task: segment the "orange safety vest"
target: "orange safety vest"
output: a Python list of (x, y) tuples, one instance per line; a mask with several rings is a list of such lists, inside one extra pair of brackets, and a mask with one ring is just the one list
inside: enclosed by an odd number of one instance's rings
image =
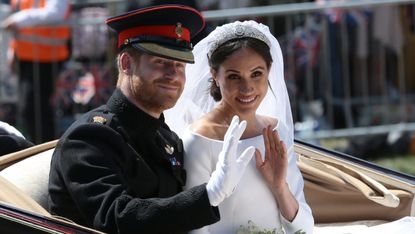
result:
[[(14, 38), (11, 43), (11, 48), (17, 58), (17, 59), (25, 61), (34, 61), (45, 62), (62, 61), (68, 59), (69, 55), (68, 41), (70, 37), (70, 27), (66, 26), (43, 26), (39, 27), (25, 27), (19, 28)], [(11, 0), (11, 6), (14, 11), (18, 11), (28, 9), (45, 7), (46, 0)], [(65, 19), (68, 19), (70, 14), (70, 8), (69, 6), (65, 14)]]

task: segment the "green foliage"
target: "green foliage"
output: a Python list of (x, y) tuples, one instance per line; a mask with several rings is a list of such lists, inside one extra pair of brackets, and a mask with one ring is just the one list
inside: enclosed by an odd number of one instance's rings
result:
[[(282, 228), (278, 231), (277, 232), (275, 228), (271, 230), (263, 229), (262, 229), (256, 226), (256, 225), (253, 221), (249, 220), (248, 223), (248, 225), (241, 225), (239, 229), (236, 233), (237, 234), (283, 234), (285, 233), (283, 229)], [(301, 229), (297, 231), (293, 234), (307, 234)]]
[(241, 225), (239, 229), (236, 233), (237, 234), (277, 234), (276, 229), (269, 230), (263, 229), (259, 229), (261, 228), (257, 227), (253, 221), (249, 220), (247, 226), (243, 225)]
[(386, 155), (382, 157), (377, 159), (369, 160), (384, 167), (392, 169), (398, 171), (403, 172), (403, 173), (415, 176), (415, 155)]

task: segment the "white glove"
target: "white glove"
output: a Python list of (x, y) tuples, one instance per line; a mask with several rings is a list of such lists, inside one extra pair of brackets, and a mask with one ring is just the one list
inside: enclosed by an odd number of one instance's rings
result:
[(206, 186), (207, 191), (210, 203), (213, 206), (217, 206), (226, 198), (232, 194), (240, 180), (248, 163), (252, 159), (255, 149), (253, 146), (246, 148), (242, 154), (238, 158), (236, 155), (238, 142), (246, 127), (246, 121), (239, 122), (238, 116), (234, 116), (230, 125), (224, 137), (223, 147), (218, 157), (218, 161), (216, 165), (216, 168)]

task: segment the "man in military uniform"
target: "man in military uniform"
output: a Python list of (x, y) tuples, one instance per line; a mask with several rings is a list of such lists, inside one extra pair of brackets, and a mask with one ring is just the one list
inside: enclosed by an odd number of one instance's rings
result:
[(137, 10), (108, 19), (107, 24), (117, 32), (119, 53), (117, 59), (119, 75), (116, 89), (107, 104), (85, 114), (70, 127), (61, 138), (56, 148), (52, 159), (49, 184), (49, 211), (53, 214), (63, 216), (83, 225), (111, 233), (181, 233), (213, 223), (219, 220), (217, 205), (232, 193), (253, 153), (254, 148), (248, 148), (239, 157), (235, 157), (237, 143), (245, 128), (244, 122), (240, 123), (236, 117), (228, 130), (216, 170), (207, 184), (203, 184), (186, 191), (181, 191), (186, 179), (183, 167), (183, 150), (180, 139), (169, 128), (164, 122), (163, 111), (174, 106), (183, 89), (185, 80), (184, 70), (185, 64), (194, 62), (190, 39), (204, 28), (204, 21), (200, 13), (189, 7), (174, 5), (167, 5)]

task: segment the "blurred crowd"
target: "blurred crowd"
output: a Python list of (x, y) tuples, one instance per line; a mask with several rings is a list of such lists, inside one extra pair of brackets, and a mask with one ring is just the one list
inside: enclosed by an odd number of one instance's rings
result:
[[(112, 12), (105, 2), (99, 3), (74, 3), (69, 1), (49, 0), (38, 1), (26, 0), (2, 0), (0, 16), (2, 28), (0, 40), (1, 45), (7, 53), (2, 54), (0, 66), (2, 72), (0, 78), (0, 119), (11, 124), (20, 130), (27, 139), (37, 144), (52, 140), (60, 136), (75, 119), (77, 115), (102, 104), (112, 92), (115, 80), (114, 71), (114, 63), (109, 58), (116, 53), (114, 37), (102, 22), (90, 22), (91, 19), (104, 19), (118, 12)], [(124, 7), (127, 11), (152, 5), (171, 4), (180, 4), (190, 6), (199, 10), (208, 10), (246, 7), (264, 4), (275, 4), (275, 1), (258, 1), (240, 0), (218, 1), (214, 0), (202, 1), (183, 0), (179, 1), (147, 0), (137, 1), (127, 0)], [(195, 44), (213, 29), (208, 25), (202, 34), (192, 40)], [(74, 25), (54, 26), (61, 24), (69, 19), (76, 19), (81, 23)], [(278, 3), (293, 2), (295, 1), (277, 1)], [(39, 42), (40, 39), (47, 42)]]
[[(402, 96), (415, 90), (414, 76), (415, 70), (407, 61), (413, 61), (415, 45), (414, 6), (400, 7), (395, 6), (373, 9), (329, 10), (314, 14), (291, 15), (289, 21), (285, 15), (268, 18), (259, 16), (254, 19), (271, 25), (271, 30), (280, 42), (283, 52), (285, 64), (285, 79), (290, 96), (297, 137), (302, 137), (314, 131), (409, 122), (415, 120), (415, 106), (408, 102), (398, 110), (395, 104), (401, 105)], [(28, 0), (2, 0), (0, 6), (10, 6), (9, 11), (0, 11), (0, 18), (3, 27), (0, 33), (0, 44), (2, 51), (9, 51), (0, 55), (0, 120), (15, 126), (30, 141), (37, 144), (58, 138), (77, 117), (78, 115), (104, 103), (112, 93), (116, 78), (114, 67), (115, 39), (102, 20), (117, 13), (105, 4), (87, 3), (53, 0), (34, 1)], [(23, 39), (13, 37), (20, 26), (30, 38), (36, 33), (54, 43), (58, 39), (66, 42), (58, 48), (66, 47), (69, 52), (56, 59), (49, 60), (39, 59), (39, 53), (33, 58), (14, 56), (9, 42)], [(306, 2), (314, 1), (288, 0), (230, 0), (224, 1), (214, 0), (198, 1), (126, 0), (122, 12), (152, 5), (171, 3), (187, 5), (202, 11), (256, 6)], [(37, 2), (44, 4), (26, 17), (19, 16), (15, 19), (21, 26), (10, 24), (10, 16), (18, 13), (18, 7), (32, 8), (31, 3)], [(209, 21), (204, 33), (194, 39), (194, 45), (217, 25), (224, 24), (227, 20)], [(77, 25), (71, 25), (69, 34), (65, 33), (65, 28), (53, 26), (53, 22), (61, 23), (67, 19), (76, 19)], [(58, 30), (59, 34), (32, 31), (39, 25), (52, 22), (52, 26), (43, 30)], [(371, 96), (387, 100), (386, 104), (375, 100), (369, 105), (367, 99)], [(361, 150), (361, 144), (354, 144), (353, 148)], [(402, 93), (402, 78), (406, 83)], [(402, 107), (407, 111), (406, 115), (401, 114)], [(347, 34), (343, 33), (345, 24)], [(323, 3), (328, 1), (316, 0)], [(289, 23), (291, 28), (287, 29)]]

